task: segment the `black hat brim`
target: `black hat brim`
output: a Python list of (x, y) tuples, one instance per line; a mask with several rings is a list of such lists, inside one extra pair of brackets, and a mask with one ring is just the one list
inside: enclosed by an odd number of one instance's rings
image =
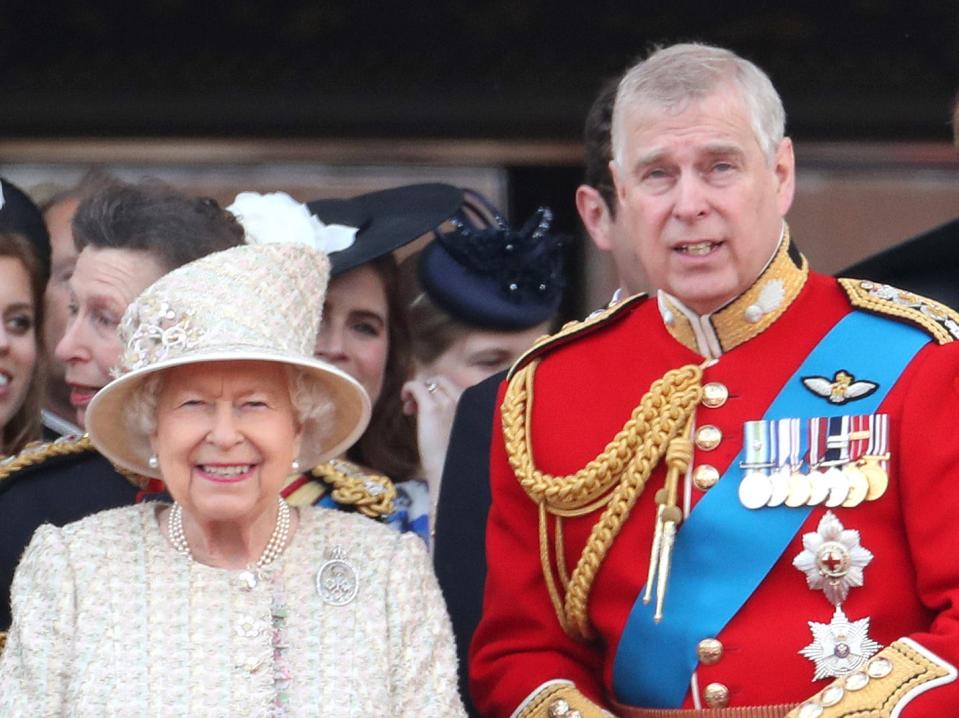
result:
[(463, 200), (462, 190), (454, 186), (440, 183), (426, 183), (399, 187), (365, 194), (348, 199), (319, 199), (307, 203), (309, 210), (325, 224), (339, 224), (358, 228), (356, 240), (350, 248), (330, 254), (332, 276), (337, 276), (392, 252), (434, 229), (450, 218), (459, 208)]

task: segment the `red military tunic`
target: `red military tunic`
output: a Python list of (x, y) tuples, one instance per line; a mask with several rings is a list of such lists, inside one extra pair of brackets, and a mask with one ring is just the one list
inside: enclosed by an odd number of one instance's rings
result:
[[(530, 417), (531, 452), (537, 469), (556, 475), (573, 474), (599, 454), (622, 426), (654, 380), (683, 365), (700, 364), (711, 342), (718, 360), (705, 369), (702, 381), (722, 384), (729, 396), (721, 406), (696, 408), (695, 426), (713, 425), (722, 435), (714, 449), (695, 448), (690, 471), (680, 486), (680, 503), (694, 508), (705, 492), (691, 480), (706, 464), (723, 473), (742, 448), (744, 423), (759, 418), (812, 349), (854, 306), (834, 279), (802, 272), (782, 248), (757, 283), (781, 274), (787, 288), (785, 299), (758, 322), (742, 320), (743, 302), (737, 300), (712, 317), (713, 336), (705, 337), (683, 320), (668, 326), (655, 300), (632, 300), (589, 328), (531, 353), (540, 356)], [(948, 673), (919, 692), (922, 679), (896, 688), (874, 681), (871, 689), (887, 713), (898, 706), (904, 718), (945, 717), (959, 704), (959, 682), (948, 683), (959, 660), (959, 488), (959, 444), (951, 434), (959, 419), (959, 347), (939, 328), (939, 337), (918, 350), (878, 408), (889, 417), (889, 488), (880, 499), (849, 508), (831, 509), (847, 529), (859, 530), (862, 544), (875, 556), (864, 572), (864, 586), (852, 589), (842, 608), (851, 620), (870, 617), (870, 637), (884, 646), (906, 636), (929, 653), (929, 676)], [(575, 641), (564, 632), (548, 595), (541, 564), (537, 506), (520, 485), (508, 461), (501, 431), (494, 432), (491, 462), (492, 505), (487, 534), (488, 575), (483, 618), (471, 645), (471, 692), (484, 716), (562, 715), (562, 709), (541, 699), (558, 689), (554, 681), (567, 681), (594, 703), (568, 701), (587, 715), (599, 715), (598, 705), (614, 711), (613, 664), (626, 620), (646, 581), (656, 510), (654, 494), (664, 483), (665, 468), (657, 465), (595, 576), (588, 602), (588, 619), (596, 637), (592, 642)], [(792, 561), (803, 548), (802, 535), (815, 531), (827, 509), (817, 505), (750, 598), (717, 635), (705, 662), (698, 666), (681, 707), (796, 705), (829, 686), (829, 678), (813, 682), (814, 664), (798, 652), (813, 640), (808, 621), (828, 623), (834, 610), (821, 591), (812, 591)], [(565, 563), (572, 570), (602, 510), (563, 520)], [(840, 715), (846, 700), (821, 715)], [(883, 346), (866, 346), (863, 352), (882, 352)]]

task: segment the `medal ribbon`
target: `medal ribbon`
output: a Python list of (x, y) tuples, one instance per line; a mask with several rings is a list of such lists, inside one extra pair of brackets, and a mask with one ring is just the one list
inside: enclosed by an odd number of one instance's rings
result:
[[(787, 548), (809, 515), (812, 507), (747, 509), (739, 502), (738, 487), (745, 450), (733, 459), (723, 476), (695, 506), (677, 534), (662, 622), (653, 622), (654, 604), (643, 604), (641, 588), (619, 639), (612, 671), (614, 697), (622, 704), (652, 708), (677, 708), (682, 705), (698, 662), (696, 644), (705, 637), (716, 637), (750, 597)], [(866, 413), (874, 413), (907, 365), (931, 338), (916, 327), (864, 312), (852, 311), (830, 330), (796, 370), (767, 410), (764, 419), (817, 415), (840, 416), (844, 406), (830, 404), (804, 387), (800, 378), (811, 375), (830, 376), (838, 365), (879, 385), (873, 394), (857, 400), (857, 408)], [(884, 351), (862, 351), (869, 346), (882, 346)]]

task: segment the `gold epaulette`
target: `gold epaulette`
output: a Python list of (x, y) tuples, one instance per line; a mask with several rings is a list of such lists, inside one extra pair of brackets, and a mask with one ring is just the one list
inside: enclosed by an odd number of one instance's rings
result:
[(7, 457), (0, 461), (0, 482), (19, 471), (44, 462), (55, 457), (78, 454), (95, 450), (85, 434), (80, 436), (61, 437), (52, 442), (30, 442), (18, 454)]
[(867, 280), (842, 278), (837, 280), (847, 294), (852, 305), (863, 310), (896, 318), (918, 325), (928, 332), (939, 344), (945, 344), (959, 339), (959, 313), (946, 305), (923, 296), (887, 285)]
[(510, 369), (507, 379), (512, 379), (517, 370), (548, 351), (577, 339), (584, 335), (610, 324), (628, 315), (624, 310), (631, 309), (649, 297), (644, 293), (640, 293), (614, 303), (603, 309), (595, 311), (584, 319), (567, 322), (555, 334), (540, 336), (530, 349), (520, 356)]
[(393, 482), (386, 476), (365, 471), (363, 468), (349, 461), (336, 459), (311, 469), (311, 475), (331, 486), (331, 499), (342, 505), (353, 506), (359, 512), (372, 518), (380, 518), (390, 515), (393, 511), (393, 504), (396, 492)]

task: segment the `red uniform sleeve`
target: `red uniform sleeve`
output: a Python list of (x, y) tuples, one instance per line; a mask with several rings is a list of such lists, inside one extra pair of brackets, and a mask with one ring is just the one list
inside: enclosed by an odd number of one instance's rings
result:
[[(931, 613), (930, 630), (907, 637), (952, 666), (959, 665), (959, 509), (959, 439), (954, 435), (959, 423), (959, 341), (943, 347), (931, 346), (916, 359), (915, 375), (903, 383), (903, 407), (898, 445), (902, 508), (909, 545), (916, 571), (915, 586), (920, 601)], [(938, 685), (903, 703), (901, 718), (932, 718), (950, 714), (959, 704), (959, 682)]]
[[(483, 616), (472, 641), (470, 653), (470, 685), (475, 704), (484, 716), (507, 717), (534, 691), (548, 681), (562, 679), (571, 681), (591, 700), (603, 704), (601, 656), (593, 647), (573, 640), (567, 636), (560, 625), (546, 588), (539, 559), (538, 508), (522, 489), (506, 458), (499, 408), (495, 413), (490, 465), (492, 502), (487, 529), (487, 554), (488, 570), (485, 590)], [(504, 390), (501, 386), (497, 407), (501, 404)]]

